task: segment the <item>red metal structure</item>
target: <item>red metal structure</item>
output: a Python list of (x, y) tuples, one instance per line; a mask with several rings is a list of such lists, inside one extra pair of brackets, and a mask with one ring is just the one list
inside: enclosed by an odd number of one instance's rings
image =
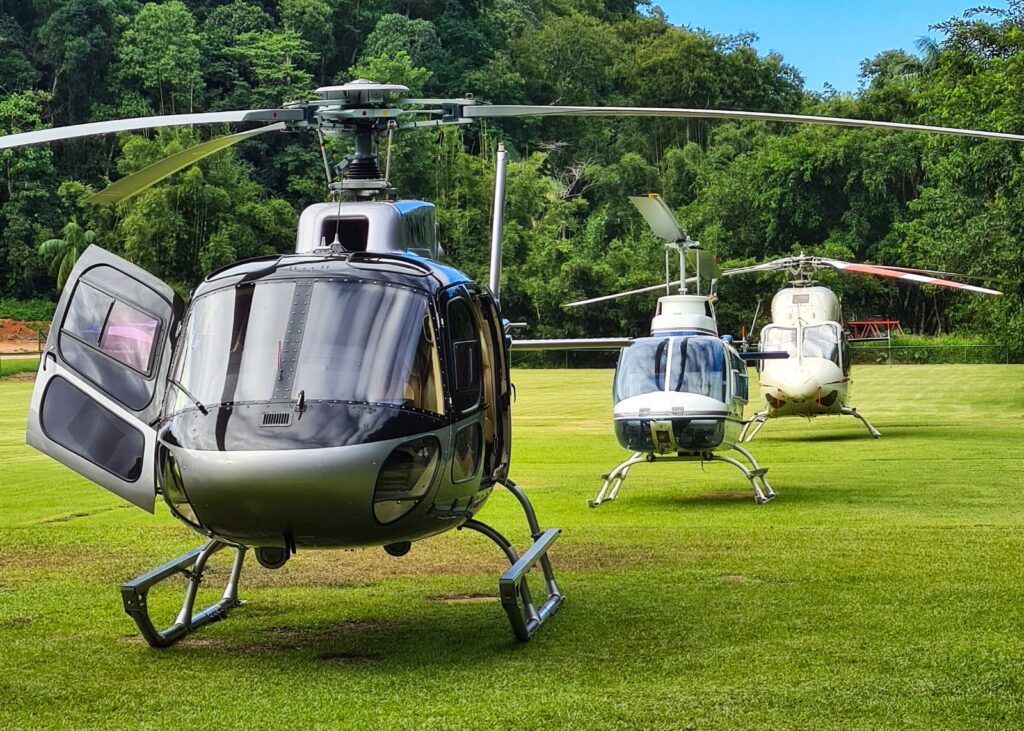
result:
[(850, 334), (850, 341), (863, 340), (889, 340), (892, 334), (904, 334), (899, 320), (862, 320), (860, 321), (847, 321), (846, 326)]

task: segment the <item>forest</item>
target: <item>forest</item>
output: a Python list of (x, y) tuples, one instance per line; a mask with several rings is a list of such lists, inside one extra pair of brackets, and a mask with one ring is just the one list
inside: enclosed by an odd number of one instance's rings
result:
[[(313, 95), (315, 87), (361, 78), (405, 84), (415, 95), (473, 97), (495, 103), (679, 106), (816, 114), (1024, 132), (1024, 0), (1010, 0), (1003, 10), (968, 11), (932, 28), (920, 28), (921, 39), (912, 50), (886, 50), (863, 62), (857, 93), (809, 92), (799, 71), (778, 55), (757, 53), (753, 35), (722, 36), (670, 23), (656, 4), (618, 0), (0, 0), (0, 134), (131, 116), (268, 107)], [(636, 335), (647, 331), (655, 295), (565, 312), (562, 302), (659, 282), (663, 276), (663, 251), (626, 199), (653, 190), (662, 194), (688, 232), (730, 266), (803, 251), (843, 259), (984, 275), (1007, 295), (996, 298), (824, 274), (820, 278), (842, 294), (847, 318), (887, 317), (920, 334), (956, 333), (1010, 346), (1013, 359), (1024, 359), (1024, 173), (1020, 144), (915, 134), (761, 123), (576, 118), (516, 121), (401, 133), (393, 149), (392, 178), (404, 197), (435, 201), (448, 260), (485, 280), (495, 149), (503, 141), (510, 151), (502, 296), (507, 318), (528, 322), (530, 337)], [(124, 134), (0, 152), (0, 314), (26, 300), (54, 301), (75, 257), (92, 242), (130, 259), (168, 281), (184, 295), (208, 272), (234, 260), (293, 249), (298, 210), (327, 196), (316, 139), (307, 135), (266, 136), (232, 147), (118, 206), (84, 204), (89, 193), (162, 157), (229, 128)], [(724, 331), (737, 331), (784, 280), (767, 275), (721, 283), (719, 312)]]

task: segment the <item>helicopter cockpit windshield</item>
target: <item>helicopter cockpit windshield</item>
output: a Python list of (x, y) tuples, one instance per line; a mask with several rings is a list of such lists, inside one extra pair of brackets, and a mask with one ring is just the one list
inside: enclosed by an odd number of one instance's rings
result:
[(658, 391), (672, 391), (698, 394), (719, 400), (725, 400), (725, 361), (723, 344), (717, 337), (687, 337), (643, 338), (635, 340), (630, 347), (623, 349), (617, 369), (614, 388), (615, 403), (631, 397)]
[[(184, 389), (169, 389), (171, 413), (189, 407), (194, 400), (207, 406), (213, 405), (279, 401), (333, 401), (380, 404), (444, 414), (437, 349), (426, 294), (398, 286), (351, 280), (295, 280), (260, 281), (222, 289), (196, 298), (185, 326), (173, 377)], [(419, 330), (420, 338), (408, 337)]]
[(796, 328), (785, 327), (776, 325), (768, 325), (763, 328), (761, 335), (761, 349), (767, 351), (783, 351), (787, 353), (792, 357), (796, 357), (797, 351), (798, 334)]
[(839, 363), (840, 341), (838, 325), (830, 323), (820, 325), (808, 326), (803, 329), (803, 338), (801, 350), (802, 356), (807, 357), (822, 358), (830, 360), (837, 364)]

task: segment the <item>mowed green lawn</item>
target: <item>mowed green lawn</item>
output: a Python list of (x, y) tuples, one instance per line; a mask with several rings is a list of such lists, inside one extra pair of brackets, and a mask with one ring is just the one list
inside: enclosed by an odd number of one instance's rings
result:
[[(302, 552), (277, 573), (249, 564), (241, 586), (247, 605), (169, 650), (153, 651), (139, 641), (121, 606), (118, 584), (200, 543), (161, 506), (155, 518), (138, 511), (23, 445), (30, 382), (0, 381), (0, 727), (335, 728), (736, 728), (1021, 727), (1024, 723), (1024, 503), (1024, 366), (913, 366), (857, 368), (853, 401), (885, 435), (876, 442), (855, 419), (770, 420), (752, 446), (780, 497), (757, 507), (739, 472), (724, 464), (637, 465), (616, 501), (595, 510), (586, 507), (605, 472), (625, 456), (610, 431), (610, 371), (518, 371), (513, 477), (528, 489), (544, 525), (564, 529), (551, 555), (567, 598), (562, 610), (526, 646), (514, 643), (498, 601), (460, 599), (495, 592), (503, 564), (496, 548), (476, 533), (454, 533), (416, 545), (404, 559), (380, 551)], [(496, 492), (479, 516), (523, 545), (526, 529), (511, 496)], [(177, 585), (152, 599), (168, 620), (180, 600)]]

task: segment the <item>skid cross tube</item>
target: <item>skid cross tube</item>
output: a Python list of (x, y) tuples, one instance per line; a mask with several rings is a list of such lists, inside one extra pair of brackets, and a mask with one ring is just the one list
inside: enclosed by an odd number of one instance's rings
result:
[(731, 447), (750, 463), (749, 468), (738, 459), (708, 451), (686, 452), (664, 455), (651, 453), (635, 452), (610, 472), (602, 476), (604, 481), (601, 488), (594, 499), (588, 500), (588, 505), (593, 508), (616, 499), (619, 489), (633, 466), (642, 462), (652, 463), (656, 461), (721, 462), (733, 465), (743, 473), (753, 491), (756, 504), (764, 504), (778, 495), (766, 479), (767, 468), (761, 467), (749, 452), (737, 444)]
[(768, 417), (768, 410), (764, 410), (756, 413), (750, 420), (745, 422), (743, 429), (738, 440), (740, 442), (750, 442), (765, 424)]
[[(237, 597), (238, 584), (244, 560), (245, 548), (238, 546), (224, 593), (219, 601), (193, 615), (196, 597), (206, 565), (210, 557), (229, 545), (222, 542), (214, 540), (140, 576), (122, 585), (121, 590), (125, 611), (136, 623), (141, 633), (149, 645), (156, 648), (168, 647), (206, 624), (223, 619), (230, 609), (243, 603)], [(162, 631), (156, 630), (148, 613), (147, 596), (150, 589), (157, 584), (179, 573), (186, 575), (188, 580), (182, 607), (173, 625)]]

